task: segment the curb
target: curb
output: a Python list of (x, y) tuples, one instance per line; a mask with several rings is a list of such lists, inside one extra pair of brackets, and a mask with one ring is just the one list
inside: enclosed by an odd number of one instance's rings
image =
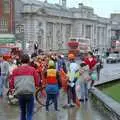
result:
[[(107, 109), (107, 112), (110, 117), (111, 115), (112, 120), (120, 120), (120, 104), (111, 98), (109, 97), (105, 94), (95, 87), (94, 86), (94, 90), (90, 90), (90, 92), (97, 100), (97, 101), (101, 102), (103, 106), (102, 105), (103, 109), (105, 109), (103, 108)], [(99, 106), (100, 108), (100, 105)]]

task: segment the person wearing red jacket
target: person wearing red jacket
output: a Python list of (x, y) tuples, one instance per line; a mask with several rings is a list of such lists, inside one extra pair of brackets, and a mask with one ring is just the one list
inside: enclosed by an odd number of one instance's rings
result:
[[(89, 66), (90, 74), (91, 76), (92, 72), (93, 72), (97, 69), (96, 68), (97, 61), (92, 52), (88, 52), (88, 54), (86, 58), (84, 59), (84, 63), (88, 65)], [(92, 79), (90, 87), (92, 88), (92, 86), (93, 86), (95, 81), (93, 80)]]
[(22, 65), (18, 67), (14, 70), (13, 71), (12, 77), (10, 83), (10, 89), (15, 89), (15, 93), (16, 97), (18, 97), (21, 113), (21, 119), (19, 120), (32, 120), (33, 111), (34, 107), (34, 94), (36, 87), (39, 87), (39, 79), (38, 74), (35, 69), (36, 68), (34, 68), (30, 66), (29, 65), (30, 60), (28, 55), (26, 54), (24, 54), (21, 59)]

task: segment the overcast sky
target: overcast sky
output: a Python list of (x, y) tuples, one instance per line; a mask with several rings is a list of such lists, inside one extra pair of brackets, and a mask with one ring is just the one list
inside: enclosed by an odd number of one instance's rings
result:
[[(97, 15), (104, 17), (109, 17), (110, 15), (110, 13), (115, 13), (113, 12), (118, 13), (120, 13), (120, 0), (67, 0), (67, 7), (78, 7), (78, 3), (83, 2), (85, 5), (90, 6), (94, 8), (95, 14), (99, 14)], [(49, 3), (59, 3), (59, 0), (48, 0)], [(38, 0), (41, 1), (46, 1), (44, 0)]]

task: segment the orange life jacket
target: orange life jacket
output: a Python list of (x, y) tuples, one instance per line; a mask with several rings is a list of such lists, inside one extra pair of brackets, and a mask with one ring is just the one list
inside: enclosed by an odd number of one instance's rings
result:
[(47, 84), (57, 84), (58, 82), (56, 78), (56, 73), (57, 73), (56, 69), (48, 69), (47, 72)]

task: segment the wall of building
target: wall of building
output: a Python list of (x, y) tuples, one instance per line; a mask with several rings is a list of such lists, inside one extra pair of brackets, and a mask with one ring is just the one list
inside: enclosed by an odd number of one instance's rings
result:
[[(34, 0), (33, 2), (34, 4), (31, 3), (25, 4), (21, 6), (22, 10), (22, 12), (20, 9), (18, 10), (22, 16), (22, 22), (24, 25), (24, 40), (28, 43), (30, 44), (30, 48), (33, 48), (33, 43), (38, 42), (41, 49), (48, 50), (53, 49), (51, 50), (67, 49), (67, 41), (68, 43), (70, 37), (80, 37), (85, 38), (90, 40), (90, 44), (91, 48), (100, 48), (100, 49), (108, 47), (109, 49), (110, 45), (111, 31), (110, 20), (105, 18), (98, 17), (98, 16), (94, 14), (94, 12), (93, 8), (85, 6), (81, 3), (78, 8), (67, 9), (66, 7), (62, 7), (58, 5), (56, 5), (45, 3), (40, 2), (39, 4), (34, 3)], [(17, 19), (19, 20), (20, 15), (16, 16), (16, 21)], [(16, 6), (17, 9), (17, 5), (20, 5), (18, 3)], [(20, 0), (15, 0), (18, 1)]]
[(14, 23), (15, 25), (14, 16), (14, 1), (12, 0), (0, 0), (0, 33), (14, 33)]

